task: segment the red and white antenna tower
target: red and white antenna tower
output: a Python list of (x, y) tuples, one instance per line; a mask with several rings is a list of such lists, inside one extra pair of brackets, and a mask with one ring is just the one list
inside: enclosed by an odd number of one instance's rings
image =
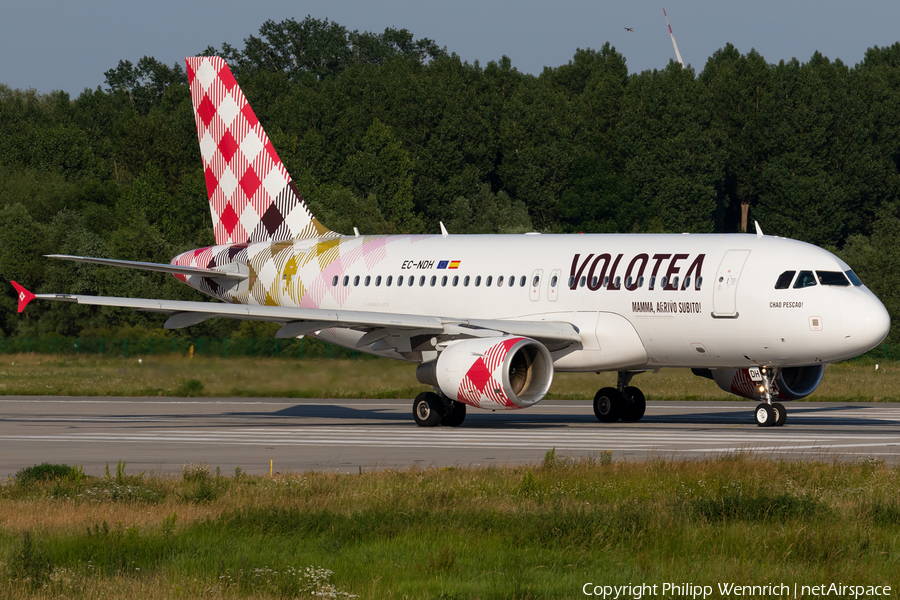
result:
[(683, 62), (674, 37), (671, 26), (668, 21), (666, 12), (664, 8), (663, 9), (664, 15), (669, 31), (673, 44), (677, 60), (681, 65), (684, 68), (684, 64)]

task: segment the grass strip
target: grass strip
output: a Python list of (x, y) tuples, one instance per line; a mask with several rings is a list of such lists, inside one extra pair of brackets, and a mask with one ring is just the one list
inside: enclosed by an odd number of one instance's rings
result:
[(143, 589), (149, 597), (345, 597), (349, 594), (365, 598), (570, 598), (580, 596), (584, 583), (624, 584), (677, 582), (754, 584), (843, 582), (864, 585), (900, 585), (900, 468), (874, 459), (850, 464), (836, 459), (810, 463), (776, 461), (746, 453), (717, 459), (613, 461), (607, 455), (578, 461), (549, 452), (543, 464), (531, 467), (415, 469), (377, 472), (288, 474), (277, 477), (221, 476), (200, 465), (187, 465), (181, 479), (126, 475), (124, 464), (102, 479), (45, 468), (43, 480), (21, 474), (0, 489), (0, 597), (125, 597)]

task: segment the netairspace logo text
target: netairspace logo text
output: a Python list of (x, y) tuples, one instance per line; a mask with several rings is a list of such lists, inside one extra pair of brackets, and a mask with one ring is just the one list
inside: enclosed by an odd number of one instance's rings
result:
[(891, 596), (892, 586), (848, 585), (837, 583), (813, 585), (787, 584), (743, 585), (732, 583), (718, 583), (715, 588), (710, 585), (699, 585), (691, 583), (634, 584), (618, 586), (614, 585), (602, 585), (589, 582), (582, 587), (583, 595), (593, 596), (607, 600), (627, 599), (640, 600), (644, 598), (661, 596), (691, 598), (695, 600), (711, 598), (717, 592), (716, 597), (752, 596), (757, 597), (763, 596), (797, 598), (812, 596), (820, 597), (827, 596), (858, 598), (885, 597)]

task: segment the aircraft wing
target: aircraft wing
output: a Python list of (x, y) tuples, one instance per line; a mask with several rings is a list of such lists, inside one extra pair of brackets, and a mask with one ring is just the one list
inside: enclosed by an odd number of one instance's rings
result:
[(408, 348), (412, 337), (421, 335), (436, 336), (444, 335), (454, 339), (462, 337), (490, 337), (508, 335), (520, 335), (556, 345), (581, 342), (581, 336), (576, 326), (566, 322), (469, 319), (446, 317), (332, 309), (319, 309), (204, 302), (62, 294), (31, 294), (16, 282), (12, 282), (19, 295), (19, 313), (33, 299), (71, 302), (87, 305), (118, 307), (172, 314), (164, 326), (168, 329), (175, 329), (197, 324), (210, 318), (229, 318), (275, 322), (283, 325), (275, 336), (282, 338), (294, 337), (333, 327), (351, 329), (365, 332), (356, 347), (377, 343)]

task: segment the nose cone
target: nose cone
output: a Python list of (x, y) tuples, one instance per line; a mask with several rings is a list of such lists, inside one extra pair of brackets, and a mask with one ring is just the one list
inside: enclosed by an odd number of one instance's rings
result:
[(841, 316), (842, 328), (845, 341), (855, 354), (861, 354), (873, 348), (883, 341), (889, 332), (890, 328), (890, 316), (881, 302), (867, 289), (858, 289), (855, 297), (842, 308)]

